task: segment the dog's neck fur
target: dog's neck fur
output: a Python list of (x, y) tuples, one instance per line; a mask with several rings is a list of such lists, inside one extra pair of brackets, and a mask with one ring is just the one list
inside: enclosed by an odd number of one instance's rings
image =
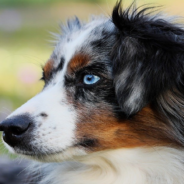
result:
[(81, 157), (72, 161), (66, 161), (61, 163), (45, 164), (41, 164), (40, 167), (36, 166), (42, 171), (43, 178), (39, 184), (45, 184), (49, 183), (56, 184), (135, 184), (157, 184), (155, 183), (164, 184), (183, 184), (184, 178), (184, 159), (183, 150), (176, 149), (164, 147), (156, 147), (152, 148), (145, 148), (123, 149), (101, 152)]

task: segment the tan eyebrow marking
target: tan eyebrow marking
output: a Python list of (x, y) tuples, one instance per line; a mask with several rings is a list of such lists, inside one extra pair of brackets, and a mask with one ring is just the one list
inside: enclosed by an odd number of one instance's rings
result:
[(43, 66), (44, 76), (47, 80), (51, 74), (51, 72), (54, 66), (54, 60), (53, 59), (49, 59), (46, 63), (44, 67)]
[(75, 72), (81, 68), (85, 66), (89, 63), (89, 56), (84, 54), (79, 53), (79, 54), (74, 55), (74, 56), (70, 61), (67, 67), (67, 72), (71, 74)]

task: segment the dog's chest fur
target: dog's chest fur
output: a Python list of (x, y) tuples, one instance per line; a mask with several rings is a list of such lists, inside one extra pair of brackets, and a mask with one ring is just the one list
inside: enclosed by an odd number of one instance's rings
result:
[(62, 163), (42, 164), (35, 163), (33, 169), (38, 171), (42, 178), (39, 184), (44, 184), (48, 183), (57, 184), (183, 184), (184, 178), (184, 159), (183, 150), (177, 150), (172, 148), (158, 147), (153, 148), (145, 148), (123, 149), (114, 150), (95, 153), (84, 157), (79, 157), (72, 160), (74, 161), (66, 161)]

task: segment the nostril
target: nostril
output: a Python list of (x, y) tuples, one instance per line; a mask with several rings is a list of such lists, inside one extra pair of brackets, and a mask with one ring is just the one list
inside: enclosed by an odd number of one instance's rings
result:
[(25, 127), (18, 127), (14, 126), (16, 127), (11, 127), (11, 130), (12, 134), (16, 135), (20, 135), (24, 133), (25, 131), (26, 133), (26, 131), (29, 127), (30, 124), (28, 124), (27, 128)]
[(27, 131), (32, 123), (33, 120), (32, 119), (29, 115), (25, 114), (23, 115), (15, 116), (11, 118), (9, 118), (5, 120), (1, 123), (0, 124), (0, 131), (3, 131), (3, 137), (4, 141), (13, 146), (17, 144), (24, 138)]
[(22, 129), (18, 127), (15, 127), (12, 131), (13, 134), (19, 135), (23, 133), (25, 131), (22, 131)]
[(30, 120), (26, 117), (22, 115), (21, 116), (17, 116), (13, 118), (9, 119), (8, 119), (4, 121), (0, 124), (0, 130), (5, 132), (6, 134), (7, 132), (12, 134), (19, 135), (23, 133), (28, 129), (30, 124), (31, 124)]
[(22, 129), (18, 127), (16, 127), (13, 129), (13, 133), (17, 134), (21, 134), (22, 133)]

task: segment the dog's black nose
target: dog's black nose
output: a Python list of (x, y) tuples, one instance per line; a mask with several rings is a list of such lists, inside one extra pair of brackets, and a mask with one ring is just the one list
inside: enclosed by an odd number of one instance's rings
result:
[(31, 122), (31, 118), (27, 115), (18, 115), (20, 116), (15, 116), (11, 118), (7, 119), (0, 123), (0, 131), (3, 131), (3, 138), (5, 142), (9, 144), (9, 145), (13, 147), (21, 141), (24, 136), (25, 132), (29, 129)]

